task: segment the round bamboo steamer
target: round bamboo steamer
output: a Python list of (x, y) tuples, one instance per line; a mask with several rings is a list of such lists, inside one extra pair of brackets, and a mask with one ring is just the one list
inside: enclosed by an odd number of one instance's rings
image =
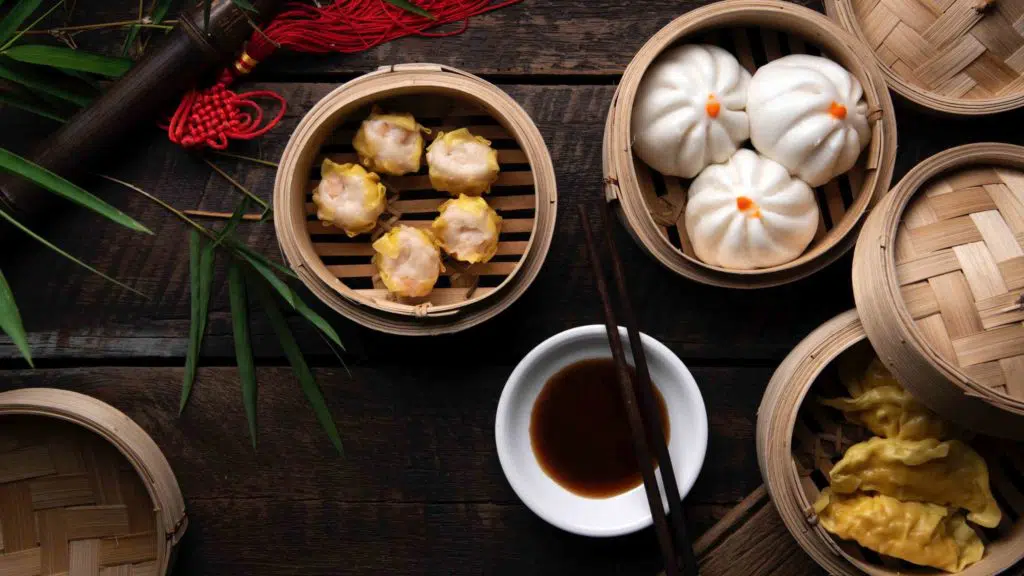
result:
[[(520, 297), (536, 277), (546, 257), (554, 231), (557, 199), (555, 175), (550, 154), (534, 122), (510, 96), (486, 81), (455, 68), (433, 64), (410, 64), (385, 67), (346, 83), (323, 98), (304, 117), (289, 140), (278, 169), (274, 193), (275, 230), (285, 259), (314, 295), (343, 315), (369, 328), (401, 335), (430, 335), (455, 332), (478, 324), (500, 313)], [(425, 136), (428, 141), (438, 132), (463, 127), (493, 142), (501, 169), (498, 180), (484, 197), (503, 219), (497, 255), (489, 262), (469, 265), (445, 258), (445, 269), (435, 289), (426, 298), (404, 299), (388, 294), (371, 262), (373, 242), (385, 229), (398, 224), (429, 228), (441, 204), (452, 196), (431, 189), (425, 160), (419, 173), (405, 176), (381, 176), (389, 191), (389, 207), (375, 232), (350, 239), (339, 229), (324, 226), (316, 217), (310, 194), (318, 183), (320, 163), (325, 156), (337, 162), (358, 162), (350, 141), (374, 103), (387, 110), (412, 113), (432, 133)]]
[(855, 252), (853, 271), (854, 296), (868, 336), (883, 360), (900, 382), (929, 408), (968, 429), (1024, 441), (1024, 177), (1024, 147), (993, 143), (966, 145), (939, 153), (915, 166), (875, 208), (865, 224)]
[[(849, 395), (837, 377), (834, 362), (843, 353), (863, 354), (871, 351), (857, 311), (851, 310), (827, 322), (809, 335), (789, 354), (773, 375), (758, 411), (757, 434), (757, 455), (764, 482), (785, 525), (799, 544), (814, 560), (831, 574), (841, 576), (868, 574), (873, 576), (938, 575), (946, 573), (877, 554), (852, 542), (836, 539), (818, 525), (813, 506), (823, 488), (827, 486), (827, 474), (849, 446), (870, 437), (870, 432), (846, 421), (841, 414), (816, 402), (817, 398)], [(986, 553), (982, 560), (961, 572), (962, 576), (991, 576), (1008, 570), (1024, 557), (1024, 446), (1006, 440), (977, 436), (969, 443), (985, 457), (989, 468), (991, 487), (1004, 515), (1002, 524), (995, 529), (976, 528), (986, 543)]]
[(61, 390), (37, 388), (0, 392), (0, 574), (11, 576), (38, 576), (86, 574), (169, 574), (176, 548), (188, 525), (182, 495), (173, 472), (158, 446), (135, 422), (113, 407), (85, 395)]
[[(828, 265), (853, 247), (862, 218), (874, 201), (890, 188), (896, 152), (896, 124), (891, 98), (870, 50), (836, 24), (815, 11), (781, 0), (725, 0), (688, 12), (665, 26), (638, 51), (626, 70), (611, 104), (602, 147), (606, 200), (614, 204), (635, 240), (658, 261), (681, 276), (708, 284), (734, 288), (759, 288), (780, 285), (801, 279)], [(689, 180), (664, 176), (649, 168), (632, 154), (631, 115), (640, 81), (651, 64), (664, 50), (676, 43), (712, 43), (731, 51), (750, 72), (765, 63), (791, 53), (807, 53), (829, 57), (849, 70), (861, 83), (870, 111), (872, 138), (853, 169), (814, 190), (822, 216), (814, 240), (801, 257), (784, 265), (754, 270), (732, 270), (706, 264), (695, 256), (685, 228), (684, 211)]]
[(1024, 104), (1024, 0), (824, 0), (827, 13), (872, 49), (890, 87), (905, 98), (925, 108), (944, 113), (960, 115), (984, 115), (1014, 109)]

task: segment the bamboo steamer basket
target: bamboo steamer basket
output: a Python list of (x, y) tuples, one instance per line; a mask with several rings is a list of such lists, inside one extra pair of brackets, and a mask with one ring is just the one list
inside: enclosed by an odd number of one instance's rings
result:
[(1024, 105), (1024, 0), (825, 0), (824, 4), (829, 15), (873, 50), (875, 60), (881, 68), (890, 87), (902, 96), (925, 108), (943, 113), (959, 115), (984, 115), (1018, 108)]
[(0, 574), (7, 576), (38, 576), (88, 574), (168, 575), (177, 545), (188, 524), (182, 495), (172, 470), (156, 444), (137, 424), (115, 408), (85, 395), (61, 390), (34, 388), (0, 393)]
[[(285, 259), (314, 295), (343, 315), (369, 328), (400, 335), (430, 335), (455, 332), (478, 324), (501, 312), (522, 295), (538, 274), (548, 251), (555, 227), (557, 195), (554, 168), (541, 134), (525, 111), (507, 94), (486, 81), (455, 68), (433, 64), (409, 64), (384, 67), (349, 82), (327, 95), (307, 113), (289, 140), (278, 169), (274, 194), (275, 228)], [(350, 141), (374, 103), (387, 110), (413, 113), (419, 123), (432, 130), (427, 142), (439, 131), (468, 126), (473, 134), (488, 138), (497, 150), (501, 173), (485, 200), (504, 218), (497, 255), (490, 262), (468, 265), (445, 258), (445, 271), (430, 296), (418, 299), (402, 299), (388, 295), (372, 263), (372, 242), (386, 229), (398, 223), (423, 228), (429, 227), (441, 204), (452, 196), (431, 189), (424, 159), (420, 174), (381, 177), (388, 189), (389, 207), (375, 233), (350, 239), (339, 229), (322, 225), (317, 219), (310, 195), (318, 183), (320, 163), (325, 156), (336, 162), (358, 162)]]
[[(867, 438), (871, 433), (846, 421), (838, 412), (817, 403), (814, 398), (848, 395), (835, 372), (835, 362), (843, 354), (861, 354), (871, 351), (866, 332), (857, 311), (851, 310), (827, 322), (809, 335), (786, 358), (771, 378), (758, 412), (757, 450), (760, 469), (772, 499), (788, 529), (800, 545), (816, 562), (833, 575), (854, 576), (865, 573), (874, 576), (899, 576), (911, 574), (939, 575), (947, 572), (917, 566), (875, 553), (850, 542), (836, 539), (817, 524), (812, 506), (827, 483), (827, 474), (849, 446)], [(962, 576), (990, 576), (1007, 571), (1024, 557), (1024, 446), (1007, 440), (978, 436), (969, 441), (987, 460), (992, 490), (1004, 514), (1002, 523), (994, 530), (978, 528), (979, 534), (986, 543), (986, 553), (982, 560), (961, 572)]]
[[(611, 104), (602, 145), (606, 200), (614, 204), (635, 240), (658, 261), (679, 275), (708, 284), (734, 288), (760, 288), (784, 284), (806, 277), (837, 259), (853, 246), (862, 220), (872, 203), (889, 189), (895, 160), (896, 126), (892, 102), (883, 78), (868, 48), (827, 18), (807, 8), (777, 0), (725, 0), (688, 12), (665, 26), (641, 48), (627, 68)], [(712, 43), (728, 49), (751, 72), (765, 63), (791, 53), (807, 53), (829, 57), (849, 70), (861, 83), (870, 112), (872, 138), (853, 169), (814, 190), (822, 216), (814, 239), (803, 255), (788, 264), (756, 270), (732, 270), (706, 264), (696, 258), (686, 232), (684, 214), (688, 180), (664, 176), (651, 169), (631, 153), (631, 114), (641, 78), (655, 59), (670, 45), (691, 42)]]
[(1024, 148), (1007, 144), (983, 143), (963, 146), (942, 152), (918, 164), (878, 205), (866, 222), (854, 256), (853, 283), (855, 300), (863, 318), (865, 331), (891, 371), (920, 401), (939, 414), (971, 430), (1024, 441)]

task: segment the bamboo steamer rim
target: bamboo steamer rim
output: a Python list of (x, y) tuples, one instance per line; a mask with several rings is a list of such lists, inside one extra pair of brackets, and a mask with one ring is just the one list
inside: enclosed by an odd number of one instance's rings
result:
[[(881, 70), (889, 87), (906, 99), (922, 107), (945, 114), (969, 116), (987, 115), (1017, 109), (1024, 105), (1024, 89), (1007, 95), (988, 98), (968, 99), (946, 96), (919, 86), (904, 79), (902, 75), (885, 62), (877, 52), (872, 50), (873, 57)], [(823, 0), (827, 14), (834, 19), (846, 30), (852, 33), (868, 47), (873, 43), (866, 37), (862, 25), (850, 0)], [(988, 9), (990, 2), (980, 0), (975, 4), (980, 7), (980, 12)], [(903, 0), (911, 3), (916, 0)]]
[[(292, 270), (315, 295), (338, 312), (368, 328), (399, 335), (434, 335), (456, 332), (482, 323), (504, 310), (520, 297), (533, 282), (545, 261), (554, 234), (557, 202), (556, 178), (550, 154), (538, 129), (524, 109), (509, 95), (491, 83), (454, 67), (428, 63), (410, 63), (386, 66), (345, 83), (325, 96), (307, 112), (289, 139), (278, 169), (274, 189), (275, 230), (282, 253)], [(526, 155), (534, 180), (535, 212), (533, 226), (523, 255), (497, 287), (461, 302), (431, 306), (426, 308), (368, 299), (360, 295), (331, 273), (314, 251), (306, 226), (303, 196), (297, 192), (308, 180), (308, 170), (325, 140), (336, 129), (338, 121), (352, 111), (381, 99), (422, 92), (440, 93), (468, 101), (480, 106), (511, 133)]]
[[(908, 573), (863, 561), (846, 552), (826, 530), (813, 520), (813, 503), (808, 498), (793, 458), (793, 439), (800, 410), (818, 378), (830, 364), (844, 352), (865, 340), (867, 336), (857, 310), (850, 310), (831, 319), (812, 332), (790, 352), (772, 376), (758, 410), (756, 437), (758, 461), (764, 482), (784, 524), (801, 547), (821, 566), (831, 574), (841, 576), (857, 576), (864, 573), (873, 576), (897, 576)], [(997, 541), (987, 543), (985, 558), (961, 572), (965, 576), (988, 576), (1005, 571), (1024, 558), (1024, 518), (1019, 518), (1009, 532)], [(922, 568), (922, 574), (947, 574), (939, 570)]]
[(907, 206), (924, 185), (942, 174), (977, 165), (1002, 166), (1024, 171), (1024, 147), (1001, 143), (976, 143), (953, 148), (934, 155), (915, 166), (872, 211), (860, 235), (855, 252), (852, 272), (854, 297), (868, 337), (886, 366), (913, 395), (934, 411), (966, 428), (995, 436), (1024, 440), (1024, 399), (1001, 394), (978, 382), (940, 354), (926, 340), (907, 307), (900, 289), (894, 253), (897, 232)]
[[(669, 269), (687, 278), (715, 286), (746, 289), (777, 286), (805, 278), (836, 260), (854, 246), (858, 228), (871, 205), (888, 190), (895, 164), (896, 138), (895, 111), (883, 78), (866, 46), (826, 17), (810, 9), (780, 0), (724, 0), (685, 13), (658, 31), (636, 54), (626, 69), (613, 97), (606, 124), (603, 148), (606, 200), (614, 203), (634, 239), (648, 252)], [(872, 141), (865, 150), (867, 171), (861, 192), (849, 209), (857, 213), (841, 221), (846, 228), (840, 236), (816, 249), (811, 249), (793, 262), (770, 268), (750, 270), (732, 270), (709, 265), (676, 249), (658, 232), (656, 223), (639, 192), (640, 185), (633, 162), (630, 120), (637, 90), (645, 71), (664, 50), (691, 34), (706, 30), (744, 24), (795, 32), (845, 60), (842, 64), (861, 82), (869, 109), (882, 112), (872, 123)]]
[(156, 531), (158, 574), (167, 574), (174, 556), (173, 551), (183, 536), (188, 526), (184, 500), (176, 478), (166, 458), (158, 446), (142, 428), (125, 414), (110, 405), (87, 395), (64, 390), (44, 388), (23, 388), (0, 393), (0, 416), (22, 415), (55, 418), (77, 425), (96, 434), (114, 446), (129, 462), (142, 481), (158, 515), (158, 526), (164, 532)]

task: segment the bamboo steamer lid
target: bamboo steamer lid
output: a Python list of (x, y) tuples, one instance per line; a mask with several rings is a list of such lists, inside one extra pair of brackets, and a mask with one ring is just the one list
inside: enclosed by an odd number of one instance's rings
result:
[[(891, 98), (870, 50), (857, 39), (824, 16), (812, 10), (781, 0), (724, 0), (690, 11), (665, 26), (638, 51), (626, 70), (611, 103), (603, 141), (603, 163), (606, 199), (614, 204), (632, 236), (648, 253), (677, 274), (706, 284), (734, 288), (761, 288), (785, 284), (805, 277), (828, 265), (852, 248), (864, 216), (874, 201), (888, 190), (895, 161), (896, 145), (896, 124)], [(861, 83), (870, 112), (872, 138), (853, 169), (814, 190), (822, 216), (814, 240), (801, 257), (784, 265), (754, 270), (732, 270), (706, 264), (696, 257), (686, 233), (684, 212), (689, 180), (664, 176), (652, 170), (632, 154), (631, 117), (636, 94), (644, 73), (663, 51), (676, 43), (714, 43), (732, 52), (749, 71), (792, 52), (827, 56), (849, 70)]]
[[(868, 439), (869, 432), (847, 421), (837, 412), (818, 403), (818, 398), (846, 396), (848, 392), (838, 380), (835, 365), (840, 356), (850, 354), (865, 356), (871, 352), (865, 329), (856, 310), (850, 310), (828, 321), (809, 335), (792, 350), (773, 375), (758, 411), (756, 444), (759, 464), (764, 481), (783, 522), (802, 548), (821, 566), (831, 574), (841, 576), (902, 576), (910, 574), (936, 576), (947, 573), (879, 555), (854, 543), (834, 538), (818, 524), (812, 507), (822, 490), (828, 485), (827, 474), (852, 444)], [(995, 529), (977, 528), (986, 546), (986, 556), (960, 573), (964, 576), (990, 576), (1006, 572), (1024, 558), (1024, 445), (996, 438), (977, 436), (969, 442), (987, 461), (992, 491), (1003, 512), (1003, 522)]]
[[(323, 98), (304, 117), (289, 140), (278, 169), (274, 193), (275, 231), (285, 259), (303, 282), (317, 297), (346, 317), (373, 329), (399, 335), (430, 335), (455, 332), (479, 324), (503, 311), (522, 295), (536, 277), (546, 257), (554, 232), (557, 198), (555, 175), (550, 155), (540, 133), (526, 112), (507, 94), (489, 82), (455, 68), (433, 64), (406, 64), (385, 67), (346, 83)], [(388, 189), (388, 208), (373, 235), (364, 234), (350, 240), (341, 230), (318, 222), (310, 197), (319, 180), (319, 166), (325, 156), (338, 163), (359, 161), (351, 145), (353, 134), (375, 104), (387, 111), (408, 112), (432, 132), (424, 136), (428, 143), (439, 132), (467, 126), (472, 133), (492, 141), (501, 169), (498, 180), (484, 197), (503, 219), (497, 255), (490, 262), (468, 265), (445, 258), (445, 271), (430, 296), (418, 299), (395, 299), (383, 286), (372, 263), (372, 242), (389, 227), (400, 224), (427, 229), (450, 194), (432, 190), (424, 161), (419, 173), (402, 176), (381, 176)]]
[(912, 394), (934, 411), (968, 429), (1002, 437), (1024, 439), (1024, 148), (1007, 144), (983, 143), (963, 146), (942, 152), (918, 164), (880, 201), (867, 220), (858, 241), (853, 264), (853, 292), (867, 335), (883, 362)]
[(944, 113), (962, 115), (983, 115), (1014, 109), (1024, 105), (1024, 0), (825, 0), (826, 11), (844, 28), (854, 33), (873, 50), (876, 61), (883, 71), (890, 87), (905, 98), (928, 109)]
[(135, 422), (113, 407), (85, 395), (61, 390), (34, 388), (0, 393), (0, 562), (0, 573), (9, 576), (42, 576), (76, 574), (169, 574), (177, 546), (188, 524), (183, 499), (176, 478), (158, 446)]

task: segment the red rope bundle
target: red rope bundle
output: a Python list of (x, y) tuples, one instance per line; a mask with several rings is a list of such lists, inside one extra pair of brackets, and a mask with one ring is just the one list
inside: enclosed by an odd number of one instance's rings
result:
[[(169, 139), (185, 147), (200, 147), (225, 148), (231, 139), (253, 139), (272, 129), (284, 116), (285, 100), (269, 90), (237, 94), (227, 88), (236, 76), (248, 73), (258, 63), (280, 48), (309, 53), (353, 53), (363, 51), (402, 36), (444, 37), (460, 34), (468, 28), (469, 18), (516, 3), (522, 0), (418, 0), (414, 3), (432, 14), (432, 20), (394, 6), (383, 0), (336, 0), (325, 7), (297, 2), (288, 3), (282, 12), (262, 30), (254, 33), (233, 69), (226, 69), (212, 87), (200, 91), (194, 89), (186, 94), (167, 126)], [(272, 98), (280, 105), (278, 113), (264, 122), (264, 113), (255, 98)], [(432, 33), (426, 30), (442, 25), (461, 21), (462, 25), (453, 30)]]

